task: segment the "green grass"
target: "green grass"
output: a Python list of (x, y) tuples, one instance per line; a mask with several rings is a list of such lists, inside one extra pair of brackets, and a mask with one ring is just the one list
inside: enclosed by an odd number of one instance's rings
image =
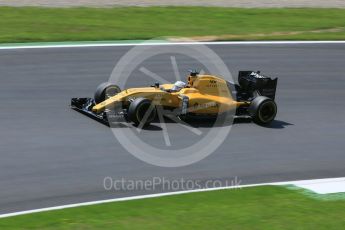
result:
[(345, 225), (345, 199), (336, 199), (326, 200), (313, 198), (300, 191), (274, 186), (265, 186), (231, 190), (226, 190), (188, 194), (130, 201), (112, 203), (90, 206), (32, 214), (8, 218), (0, 219), (0, 229), (179, 229), (299, 229), (342, 229)]
[[(345, 9), (248, 9), (226, 8), (184, 7), (152, 7), (142, 8), (136, 7), (114, 8), (42, 8), (26, 7), (22, 8), (6, 7), (0, 7), (0, 42), (4, 43), (9, 42), (75, 41), (119, 40), (134, 39), (147, 39), (164, 36), (182, 36), (189, 37), (213, 35), (220, 36), (217, 40), (304, 40), (308, 39), (317, 40), (340, 40), (345, 39)], [(321, 31), (334, 28), (340, 28), (335, 32)], [(292, 32), (298, 32), (298, 34), (289, 34)], [(280, 34), (271, 34), (276, 32)]]

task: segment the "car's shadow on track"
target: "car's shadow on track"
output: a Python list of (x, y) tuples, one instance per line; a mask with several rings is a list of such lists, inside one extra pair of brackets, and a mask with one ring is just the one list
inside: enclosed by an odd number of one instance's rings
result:
[[(247, 123), (253, 123), (253, 125), (257, 125), (264, 128), (277, 129), (282, 129), (287, 127), (285, 126), (290, 126), (294, 124), (279, 120), (275, 120), (273, 121), (268, 125), (259, 125), (254, 123), (251, 118), (235, 118), (232, 120), (225, 120), (221, 121), (211, 120), (193, 120), (183, 121), (182, 125), (188, 125), (194, 128), (204, 128), (223, 127), (240, 124)], [(147, 126), (142, 127), (143, 130), (157, 131), (161, 131), (162, 129), (158, 120), (153, 123)], [(165, 119), (164, 123), (173, 123), (177, 124), (177, 122), (173, 120), (166, 118), (168, 119)]]
[(294, 124), (286, 122), (279, 120), (275, 120), (271, 122), (270, 125), (266, 126), (262, 126), (266, 128), (278, 129), (282, 129), (286, 127), (287, 126), (289, 126), (294, 125)]
[(235, 118), (234, 121), (234, 125), (237, 124), (248, 123), (252, 123), (261, 127), (265, 128), (278, 129), (282, 129), (288, 126), (294, 125), (294, 124), (279, 120), (275, 120), (273, 121), (268, 125), (263, 125), (255, 124), (252, 120), (251, 118)]

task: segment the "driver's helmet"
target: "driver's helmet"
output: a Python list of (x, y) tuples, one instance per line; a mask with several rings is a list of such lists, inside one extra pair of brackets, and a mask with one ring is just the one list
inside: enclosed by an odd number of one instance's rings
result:
[(176, 92), (181, 90), (182, 88), (186, 87), (186, 83), (181, 81), (177, 81), (173, 84), (175, 85), (171, 88), (171, 91), (176, 91)]

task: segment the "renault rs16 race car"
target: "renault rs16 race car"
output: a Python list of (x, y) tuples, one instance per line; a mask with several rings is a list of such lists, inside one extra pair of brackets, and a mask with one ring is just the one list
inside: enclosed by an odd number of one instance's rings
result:
[(230, 112), (231, 110), (236, 117), (250, 117), (256, 123), (262, 125), (266, 125), (273, 121), (277, 112), (277, 106), (274, 100), (277, 83), (277, 78), (273, 79), (260, 74), (260, 72), (248, 71), (240, 71), (238, 77), (238, 84), (232, 83), (225, 80), (220, 77), (211, 75), (202, 75), (195, 71), (192, 71), (187, 78), (187, 83), (178, 80), (175, 84), (162, 84), (156, 83), (150, 87), (132, 88), (122, 90), (116, 85), (106, 82), (98, 86), (93, 98), (72, 98), (71, 103), (72, 109), (80, 112), (100, 122), (109, 126), (112, 122), (116, 122), (118, 117), (122, 117), (128, 122), (132, 122), (137, 125), (148, 125), (153, 121), (159, 112), (175, 116), (182, 119), (189, 116), (206, 117), (213, 118)]

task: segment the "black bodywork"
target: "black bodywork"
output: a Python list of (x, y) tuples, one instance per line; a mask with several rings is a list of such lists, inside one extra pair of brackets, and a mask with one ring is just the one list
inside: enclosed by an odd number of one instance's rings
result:
[(107, 115), (105, 112), (98, 114), (94, 113), (92, 110), (92, 108), (95, 104), (95, 102), (93, 98), (72, 98), (71, 101), (71, 108), (101, 123), (110, 127)]
[(259, 96), (257, 95), (264, 96), (265, 96), (274, 100), (275, 98), (276, 89), (277, 85), (277, 78), (273, 79), (269, 77), (260, 74), (260, 71), (255, 72), (253, 71), (239, 71), (238, 80), (238, 84), (235, 84), (236, 93), (235, 91), (235, 93), (237, 102), (238, 101), (249, 101), (254, 97)]
[[(278, 79), (276, 78), (273, 79), (267, 76), (261, 75), (260, 71), (239, 71), (238, 78), (238, 84), (228, 82), (228, 86), (234, 98), (236, 98), (236, 101), (252, 101), (255, 97), (260, 96), (264, 96), (269, 98), (275, 101), (276, 88)], [(236, 116), (248, 116), (247, 107), (239, 107), (236, 111)]]

